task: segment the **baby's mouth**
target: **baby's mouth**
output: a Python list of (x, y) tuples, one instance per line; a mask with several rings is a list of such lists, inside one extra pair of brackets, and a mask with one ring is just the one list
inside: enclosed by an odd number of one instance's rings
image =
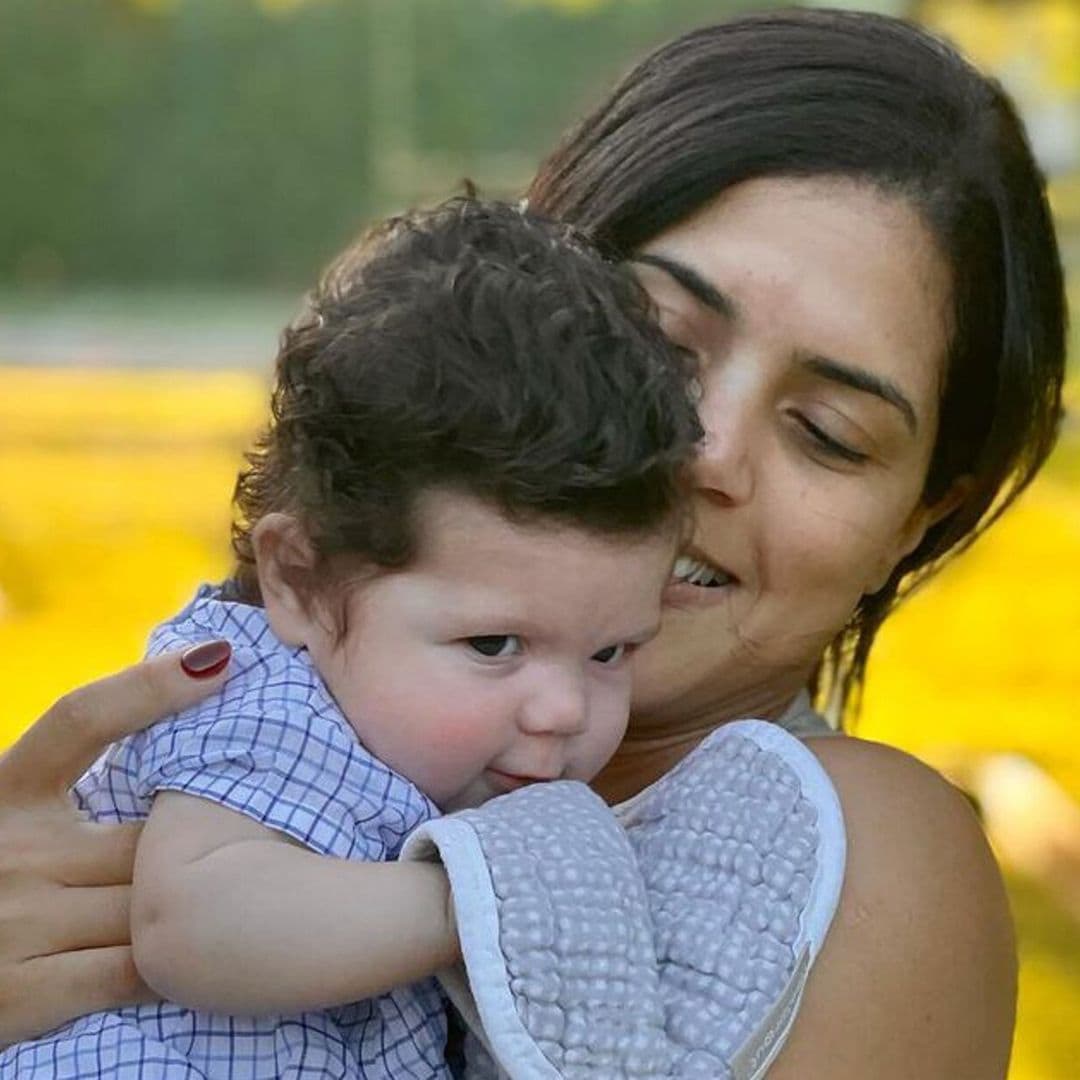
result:
[(506, 772), (489, 766), (487, 773), (494, 778), (498, 786), (504, 787), (509, 790), (514, 790), (518, 788), (537, 783), (550, 782), (559, 776), (541, 776)]
[(699, 559), (684, 555), (675, 560), (672, 575), (672, 583), (683, 583), (703, 588), (716, 588), (732, 584), (737, 581), (734, 575), (721, 568)]

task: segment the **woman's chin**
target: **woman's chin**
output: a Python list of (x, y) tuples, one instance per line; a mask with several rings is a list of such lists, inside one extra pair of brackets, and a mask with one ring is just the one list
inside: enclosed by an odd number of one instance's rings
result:
[[(764, 618), (764, 610), (743, 613), (748, 617), (736, 622), (731, 605), (711, 603), (665, 606), (661, 633), (634, 655), (630, 734), (660, 728), (675, 734), (681, 725), (695, 730), (741, 716), (778, 714), (805, 684), (829, 638), (826, 634), (800, 634), (791, 632), (791, 619), (781, 621), (789, 633), (778, 632), (776, 618)], [(753, 647), (755, 642), (768, 642), (769, 648)]]
[(634, 657), (631, 728), (638, 719), (671, 717), (694, 706), (705, 707), (711, 695), (721, 700), (735, 675), (730, 662), (734, 639), (720, 626), (713, 633), (700, 626), (701, 619), (687, 618), (680, 612), (666, 611), (662, 629), (655, 639), (639, 650)]

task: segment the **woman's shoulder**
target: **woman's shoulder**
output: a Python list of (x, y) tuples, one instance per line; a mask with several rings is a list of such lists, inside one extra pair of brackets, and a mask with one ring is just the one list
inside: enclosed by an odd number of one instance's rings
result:
[(964, 796), (934, 771), (905, 752), (857, 738), (807, 740), (832, 781), (842, 804), (848, 837), (848, 862), (839, 908), (814, 969), (791, 1038), (770, 1074), (770, 1080), (862, 1077), (980, 1079), (1005, 1076), (1015, 1009), (1016, 964), (1012, 927), (1001, 878), (977, 819)]

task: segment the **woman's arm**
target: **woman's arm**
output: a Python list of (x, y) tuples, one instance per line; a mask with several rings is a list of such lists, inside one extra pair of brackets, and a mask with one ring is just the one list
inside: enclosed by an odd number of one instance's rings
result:
[(67, 789), (109, 743), (168, 714), (185, 709), (221, 686), (226, 674), (222, 669), (204, 678), (198, 669), (185, 670), (178, 652), (157, 657), (75, 691), (58, 701), (0, 760), (0, 1046), (33, 1037), (82, 1013), (151, 998), (132, 964), (128, 918), (129, 888), (138, 827), (94, 824), (83, 821), (71, 805)]
[(149, 985), (166, 997), (189, 1007), (243, 1014), (296, 1012), (359, 1000), (436, 973), (460, 958), (446, 874), (438, 864), (355, 862), (318, 855), (240, 813), (198, 797), (167, 791), (157, 796), (137, 849), (132, 906), (132, 933), (136, 966)]
[(808, 742), (830, 775), (840, 795), (848, 831), (849, 849), (847, 872), (839, 910), (807, 986), (799, 1016), (785, 1048), (768, 1075), (771, 1080), (990, 1080), (1006, 1076), (1015, 1016), (1016, 960), (1011, 920), (1000, 874), (968, 802), (937, 774), (908, 755), (884, 746), (856, 739), (812, 739)]

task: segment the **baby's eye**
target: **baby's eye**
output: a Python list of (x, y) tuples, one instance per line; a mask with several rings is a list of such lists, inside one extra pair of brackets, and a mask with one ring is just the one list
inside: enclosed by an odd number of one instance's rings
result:
[(625, 643), (622, 643), (608, 646), (594, 654), (591, 658), (596, 662), (607, 665), (613, 665), (619, 662), (625, 656), (627, 647)]
[(466, 639), (470, 648), (477, 653), (486, 658), (508, 658), (522, 652), (522, 643), (517, 635), (485, 635), (473, 636)]

